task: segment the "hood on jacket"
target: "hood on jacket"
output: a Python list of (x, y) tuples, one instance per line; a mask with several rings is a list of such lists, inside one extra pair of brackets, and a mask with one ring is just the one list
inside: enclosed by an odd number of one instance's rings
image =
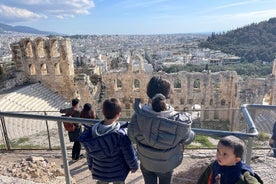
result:
[(103, 121), (100, 122), (96, 124), (92, 127), (92, 133), (93, 137), (101, 136), (105, 135), (109, 133), (120, 129), (120, 124), (119, 122), (115, 122), (109, 125), (105, 125), (104, 126)]
[[(158, 149), (169, 149), (178, 145), (180, 142), (185, 141), (185, 144), (189, 144), (194, 138), (194, 133), (191, 129), (192, 120), (191, 119), (191, 115), (188, 113), (179, 113), (175, 111), (171, 106), (168, 110), (160, 112), (156, 112), (151, 109), (151, 106), (147, 105), (143, 105), (141, 110), (137, 111), (135, 116), (137, 119), (138, 125), (140, 133), (136, 140), (146, 145), (148, 145)], [(190, 140), (187, 143), (186, 140)]]
[(167, 110), (159, 112), (155, 112), (152, 108), (153, 107), (149, 104), (146, 104), (142, 106), (142, 110), (146, 112), (148, 112), (155, 115), (163, 117), (169, 117), (175, 115), (177, 113), (172, 106), (168, 105), (167, 106)]

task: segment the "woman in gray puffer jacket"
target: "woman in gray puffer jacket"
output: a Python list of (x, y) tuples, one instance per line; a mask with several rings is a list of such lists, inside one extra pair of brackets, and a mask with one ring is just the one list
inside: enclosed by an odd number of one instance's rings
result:
[(159, 179), (159, 184), (171, 184), (173, 171), (182, 161), (183, 157), (183, 146), (189, 144), (194, 140), (195, 136), (194, 132), (191, 129), (192, 120), (190, 114), (186, 112), (180, 113), (176, 112), (170, 105), (166, 104), (166, 101), (172, 92), (170, 82), (160, 77), (152, 77), (147, 86), (147, 94), (150, 99), (151, 103), (143, 105), (141, 109), (137, 100), (135, 106), (135, 112), (128, 126), (128, 135), (131, 141), (137, 144), (137, 151), (141, 169), (146, 184), (157, 184), (157, 179)]

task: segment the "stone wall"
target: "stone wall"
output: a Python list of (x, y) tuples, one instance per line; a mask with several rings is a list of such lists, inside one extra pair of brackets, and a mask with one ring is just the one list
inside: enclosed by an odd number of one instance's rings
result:
[[(174, 94), (170, 100), (170, 104), (177, 110), (181, 111), (186, 110), (194, 110), (196, 107), (203, 113), (197, 116), (202, 120), (216, 120), (229, 121), (232, 128), (235, 121), (238, 121), (238, 117), (233, 118), (233, 114), (230, 109), (239, 108), (243, 104), (263, 104), (264, 100), (267, 104), (276, 105), (276, 84), (275, 86), (276, 60), (272, 70), (272, 75), (266, 78), (254, 78), (244, 79), (237, 75), (236, 71), (226, 71), (214, 73), (210, 71), (196, 72), (181, 72), (169, 74), (160, 72), (156, 73), (152, 72), (147, 72), (144, 68), (144, 59), (138, 53), (131, 52), (129, 65), (126, 70), (118, 71), (109, 71), (101, 75), (101, 80), (98, 86), (93, 86), (90, 81), (88, 76), (84, 74), (75, 74), (70, 40), (58, 37), (48, 38), (44, 38), (38, 37), (36, 40), (24, 39), (17, 43), (11, 44), (13, 56), (17, 70), (22, 73), (22, 78), (27, 80), (27, 82), (41, 82), (48, 86), (52, 90), (56, 91), (69, 101), (75, 97), (79, 97), (83, 103), (90, 102), (100, 112), (101, 105), (104, 99), (108, 97), (115, 97), (119, 98), (123, 105), (123, 109), (126, 110), (122, 117), (129, 117), (132, 113), (132, 108), (136, 97), (141, 99), (143, 104), (149, 100), (146, 94), (147, 83), (153, 75), (160, 75), (170, 81), (174, 89)], [(229, 109), (222, 111), (214, 111), (214, 109)], [(134, 61), (136, 66), (134, 68)]]
[[(57, 92), (70, 102), (72, 98), (84, 96), (85, 103), (88, 99), (92, 99), (92, 97), (88, 90), (83, 89), (81, 90), (82, 94), (80, 94), (80, 90), (79, 86), (75, 82), (75, 74), (74, 69), (72, 49), (70, 40), (60, 37), (50, 37), (52, 38), (44, 37), (39, 37), (34, 40), (28, 39), (30, 38), (23, 39), (16, 43), (10, 45), (12, 52), (12, 58), (15, 63), (17, 71), (22, 73), (22, 74), (28, 83), (32, 83), (41, 82), (52, 90)], [(80, 88), (86, 88), (83, 84)]]

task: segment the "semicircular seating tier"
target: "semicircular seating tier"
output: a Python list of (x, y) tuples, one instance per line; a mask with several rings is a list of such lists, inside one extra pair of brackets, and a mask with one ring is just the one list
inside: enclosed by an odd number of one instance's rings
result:
[[(46, 87), (40, 83), (35, 83), (13, 90), (9, 90), (9, 93), (1, 94), (0, 103), (0, 111), (5, 112), (15, 112), (22, 113), (47, 115), (60, 116), (59, 109), (70, 106), (62, 96)], [(29, 137), (30, 135), (39, 134), (42, 132), (47, 132), (47, 127), (49, 130), (53, 129), (57, 130), (57, 122), (41, 120), (27, 119), (6, 117), (4, 119), (9, 138), (11, 140), (20, 138), (25, 137)], [(2, 134), (0, 136), (0, 144), (3, 139)], [(1, 129), (3, 128), (1, 123)]]

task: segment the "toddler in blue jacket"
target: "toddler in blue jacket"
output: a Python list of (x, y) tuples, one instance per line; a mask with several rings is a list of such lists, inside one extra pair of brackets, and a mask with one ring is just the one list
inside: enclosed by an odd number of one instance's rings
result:
[(216, 160), (209, 165), (206, 169), (201, 175), (197, 183), (198, 184), (263, 184), (263, 182), (259, 176), (253, 171), (251, 167), (242, 161), (243, 154), (245, 149), (245, 143), (239, 138), (231, 135), (227, 136), (221, 138), (218, 143), (217, 146)]
[(91, 170), (93, 179), (97, 180), (97, 184), (107, 184), (108, 182), (112, 182), (115, 184), (124, 184), (129, 171), (134, 172), (138, 169), (138, 165), (136, 153), (132, 144), (129, 139), (127, 135), (127, 123), (121, 123), (117, 121), (121, 114), (121, 108), (120, 101), (116, 98), (110, 98), (103, 101), (102, 112), (104, 116), (104, 120), (98, 123), (84, 131), (80, 138), (81, 143), (87, 151), (89, 169)]

